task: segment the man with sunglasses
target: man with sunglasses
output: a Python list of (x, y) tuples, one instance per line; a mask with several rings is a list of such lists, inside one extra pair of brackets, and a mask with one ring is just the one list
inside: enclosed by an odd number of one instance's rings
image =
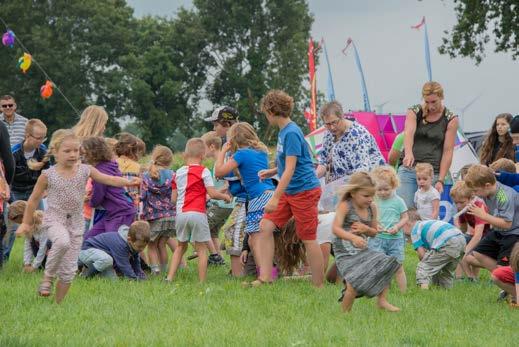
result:
[(14, 98), (10, 95), (5, 95), (0, 97), (0, 111), (3, 113), (0, 113), (0, 119), (6, 126), (8, 130), (10, 137), (10, 142), (11, 146), (21, 143), (25, 138), (25, 129), (28, 119), (16, 113), (17, 106)]

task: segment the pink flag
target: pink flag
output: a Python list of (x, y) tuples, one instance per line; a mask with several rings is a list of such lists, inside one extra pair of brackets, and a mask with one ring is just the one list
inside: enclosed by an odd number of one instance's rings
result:
[(419, 30), (425, 23), (425, 17), (426, 16), (422, 17), (422, 19), (420, 23), (414, 26), (411, 26), (412, 29), (416, 29)]

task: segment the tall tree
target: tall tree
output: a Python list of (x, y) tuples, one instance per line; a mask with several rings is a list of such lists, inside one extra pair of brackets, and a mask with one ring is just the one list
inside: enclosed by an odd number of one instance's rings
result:
[(208, 50), (214, 62), (209, 70), (210, 77), (206, 86), (206, 96), (214, 104), (219, 105), (226, 104), (236, 107), (241, 115), (241, 119), (256, 125), (262, 136), (267, 132), (266, 119), (258, 113), (258, 104), (261, 97), (270, 89), (282, 89), (293, 96), (298, 105), (295, 115), (302, 124), (306, 124), (301, 113), (302, 106), (307, 98), (304, 96), (306, 92), (303, 82), (307, 75), (307, 45), (313, 20), (306, 1), (302, 0), (194, 0), (195, 10), (199, 16), (203, 29), (207, 34)]
[(128, 53), (129, 43), (132, 39), (131, 21), (133, 10), (122, 0), (62, 0), (42, 1), (21, 0), (3, 2), (1, 14), (9, 27), (33, 55), (35, 62), (41, 65), (67, 97), (77, 111), (75, 111), (57, 91), (49, 100), (42, 100), (39, 95), (40, 86), (44, 84), (46, 77), (34, 63), (32, 67), (25, 75), (16, 68), (17, 59), (24, 53), (19, 44), (13, 49), (2, 47), (0, 51), (0, 60), (4, 64), (0, 70), (0, 89), (3, 94), (8, 93), (14, 94), (24, 115), (28, 117), (37, 117), (46, 122), (51, 130), (61, 127), (71, 127), (77, 120), (77, 113), (90, 103), (95, 103), (105, 106), (109, 111), (112, 125), (116, 124), (112, 121), (122, 115), (127, 104), (125, 74), (121, 67), (120, 58)]
[(206, 50), (206, 34), (200, 27), (199, 19), (193, 12), (181, 9), (174, 20), (162, 18), (146, 17), (136, 21), (136, 27), (137, 39), (130, 55), (124, 63), (130, 73), (132, 106), (130, 113), (136, 120), (142, 131), (141, 135), (149, 144), (166, 143), (174, 145), (171, 140), (175, 133), (189, 136), (193, 135), (201, 124), (200, 118), (197, 114), (198, 103), (200, 98), (200, 91), (206, 79), (206, 72), (211, 60)]
[(485, 47), (491, 39), (491, 32), (494, 36), (495, 52), (510, 52), (514, 60), (519, 57), (519, 0), (487, 0), (483, 1), (465, 0), (454, 0), (456, 13), (458, 22), (451, 31), (445, 31), (447, 37), (443, 38), (443, 43), (439, 49), (440, 53), (447, 54), (452, 57), (460, 56), (475, 59), (478, 65), (484, 57)]

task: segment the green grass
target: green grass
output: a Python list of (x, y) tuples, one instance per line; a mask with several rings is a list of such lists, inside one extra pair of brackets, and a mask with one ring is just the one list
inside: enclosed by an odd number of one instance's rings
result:
[(513, 311), (504, 303), (496, 303), (498, 289), (490, 284), (486, 273), (478, 284), (457, 283), (452, 290), (433, 289), (429, 291), (420, 291), (413, 285), (416, 257), (408, 247), (407, 251), (406, 268), (410, 289), (407, 294), (401, 295), (393, 284), (389, 297), (390, 302), (403, 309), (398, 313), (388, 313), (377, 310), (373, 299), (357, 299), (351, 314), (342, 314), (337, 300), (341, 287), (327, 284), (324, 289), (313, 289), (308, 281), (278, 281), (272, 286), (250, 289), (241, 288), (240, 281), (231, 279), (226, 275), (227, 267), (209, 268), (207, 284), (197, 284), (195, 263), (191, 262), (189, 269), (181, 272), (174, 284), (165, 284), (158, 277), (144, 282), (111, 282), (101, 279), (85, 280), (77, 278), (64, 302), (60, 305), (54, 304), (51, 299), (37, 297), (36, 290), (42, 273), (26, 274), (21, 272), (22, 240), (18, 239), (11, 260), (0, 273), (0, 310), (2, 317), (0, 328), (0, 346), (171, 346), (176, 345), (203, 346), (414, 346), (517, 346), (519, 310)]

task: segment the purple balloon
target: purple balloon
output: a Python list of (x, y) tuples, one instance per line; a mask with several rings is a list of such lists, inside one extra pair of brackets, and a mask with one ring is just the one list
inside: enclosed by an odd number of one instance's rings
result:
[(15, 47), (14, 46), (15, 40), (15, 35), (13, 31), (9, 30), (3, 34), (2, 38), (2, 42), (4, 46), (8, 46), (11, 48)]

